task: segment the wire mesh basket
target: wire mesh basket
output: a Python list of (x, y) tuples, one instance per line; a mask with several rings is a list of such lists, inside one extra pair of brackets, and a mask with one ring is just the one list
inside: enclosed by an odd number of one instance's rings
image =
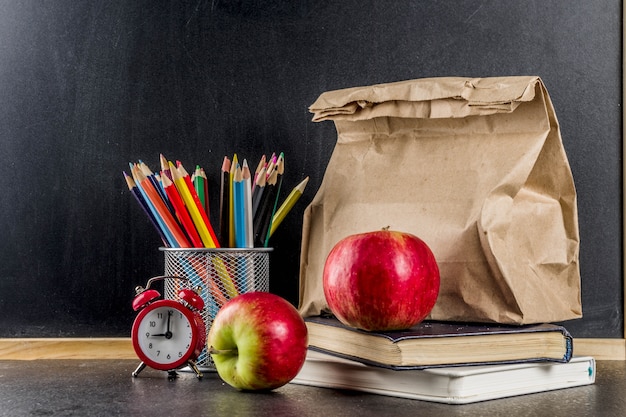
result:
[[(248, 249), (234, 248), (208, 249), (200, 248), (196, 249), (160, 248), (165, 254), (165, 275), (188, 278), (187, 280), (165, 279), (164, 294), (165, 299), (176, 299), (181, 288), (185, 287), (197, 289), (205, 303), (205, 307), (201, 314), (208, 332), (217, 312), (225, 302), (242, 293), (257, 291), (269, 292), (269, 254), (272, 248), (252, 248)], [(201, 370), (210, 371), (215, 369), (212, 359), (205, 348), (197, 359), (197, 365)]]

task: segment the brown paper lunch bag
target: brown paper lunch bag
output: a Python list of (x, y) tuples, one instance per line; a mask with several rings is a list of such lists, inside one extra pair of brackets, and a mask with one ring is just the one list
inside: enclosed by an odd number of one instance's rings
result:
[(436, 320), (523, 324), (569, 320), (582, 317), (579, 264), (579, 236), (575, 185), (563, 146), (556, 116), (545, 86), (539, 77), (470, 78), (453, 77), (421, 79), (325, 92), (310, 107), (314, 121), (334, 120), (338, 138), (320, 187), (304, 215), (301, 253), (299, 310), (304, 317), (329, 311), (323, 294), (322, 273), (327, 254), (339, 240), (349, 235), (384, 228), (412, 233), (426, 242), (436, 257), (441, 272), (441, 288), (437, 302), (429, 318)]

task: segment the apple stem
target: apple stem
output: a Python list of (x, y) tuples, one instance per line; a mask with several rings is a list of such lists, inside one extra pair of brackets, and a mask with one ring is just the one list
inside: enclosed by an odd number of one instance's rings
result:
[(231, 349), (217, 349), (212, 346), (208, 349), (208, 353), (211, 354), (237, 354), (238, 350), (237, 348)]

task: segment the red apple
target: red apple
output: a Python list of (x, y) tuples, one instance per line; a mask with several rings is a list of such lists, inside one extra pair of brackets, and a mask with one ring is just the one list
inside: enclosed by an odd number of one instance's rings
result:
[(426, 243), (412, 234), (395, 231), (382, 230), (348, 236), (337, 243), (327, 257), (323, 272), (323, 288), (326, 300), (331, 311), (341, 322), (349, 326), (369, 331), (386, 331), (406, 329), (422, 321), (430, 312), (434, 306), (438, 296), (440, 284), (439, 270), (434, 255)]
[(308, 344), (307, 329), (303, 319), (293, 305), (279, 296), (265, 292), (250, 292), (238, 296), (226, 302), (216, 315), (209, 332), (207, 344), (219, 375), (226, 383), (240, 390), (272, 390), (289, 382), (297, 375), (304, 363)]

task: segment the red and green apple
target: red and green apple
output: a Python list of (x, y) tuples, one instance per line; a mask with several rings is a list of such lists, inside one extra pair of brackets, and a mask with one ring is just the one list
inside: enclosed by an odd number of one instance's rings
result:
[(219, 376), (228, 384), (240, 390), (271, 390), (287, 384), (296, 376), (304, 364), (308, 343), (307, 329), (303, 319), (294, 306), (282, 297), (266, 292), (252, 292), (242, 294), (226, 302), (217, 313), (209, 331), (207, 344)]

